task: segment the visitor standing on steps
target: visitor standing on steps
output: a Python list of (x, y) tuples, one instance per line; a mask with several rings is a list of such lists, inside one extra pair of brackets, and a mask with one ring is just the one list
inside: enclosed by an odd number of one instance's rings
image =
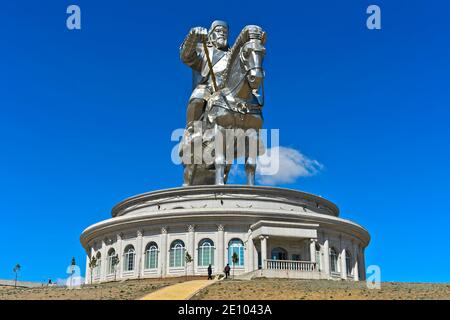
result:
[(212, 267), (210, 263), (207, 270), (208, 270), (208, 280), (212, 280)]
[(225, 277), (226, 278), (228, 278), (230, 274), (230, 267), (228, 263), (224, 269)]

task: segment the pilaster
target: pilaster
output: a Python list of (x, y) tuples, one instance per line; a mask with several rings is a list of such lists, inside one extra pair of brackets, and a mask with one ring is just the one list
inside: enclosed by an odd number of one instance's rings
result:
[(217, 226), (217, 267), (216, 272), (218, 273), (222, 273), (224, 269), (225, 265), (224, 263), (225, 253), (224, 234), (224, 230), (225, 226), (221, 224)]
[(330, 268), (330, 255), (329, 240), (327, 239), (324, 240), (323, 251), (324, 263), (323, 270), (324, 272), (327, 276), (329, 278), (331, 277)]
[(167, 269), (168, 251), (167, 236), (168, 228), (166, 227), (162, 227), (161, 230), (160, 239), (160, 243), (161, 243), (158, 262), (159, 266), (159, 274), (164, 277), (167, 273)]
[(117, 269), (116, 274), (118, 279), (121, 279), (122, 277), (122, 273), (124, 262), (124, 257), (122, 245), (123, 244), (122, 241), (123, 235), (124, 234), (120, 233), (116, 235), (117, 241), (117, 245), (118, 251), (117, 253), (119, 258), (119, 262), (117, 266), (116, 265)]
[(107, 247), (106, 249), (107, 239), (105, 238), (102, 239), (101, 250), (101, 256), (100, 281), (105, 281), (106, 279), (106, 275), (108, 262), (107, 255)]
[(356, 245), (353, 245), (353, 258), (354, 262), (353, 273), (354, 281), (359, 281), (359, 265), (358, 261), (359, 257), (358, 250)]
[(347, 273), (346, 254), (346, 250), (344, 247), (341, 251), (341, 260), (340, 258), (341, 266), (341, 278), (345, 280), (347, 280)]
[(137, 233), (136, 254), (135, 268), (134, 273), (135, 277), (139, 278), (143, 276), (143, 260), (144, 262), (143, 255), (143, 247), (142, 249), (143, 243), (143, 230), (138, 230)]
[(188, 236), (187, 251), (190, 255), (192, 259), (192, 263), (191, 261), (187, 266), (187, 274), (192, 275), (194, 275), (194, 267), (196, 259), (195, 244), (195, 225), (188, 225), (187, 230), (188, 228)]
[(253, 241), (251, 237), (252, 231), (250, 228), (247, 235), (247, 239), (246, 255), (247, 255), (245, 263), (245, 268), (246, 272), (249, 272), (255, 270), (254, 265), (254, 245)]

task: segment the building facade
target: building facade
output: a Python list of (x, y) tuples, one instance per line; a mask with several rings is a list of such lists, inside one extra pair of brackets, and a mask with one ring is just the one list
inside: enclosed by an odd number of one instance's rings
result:
[[(228, 263), (237, 277), (248, 278), (261, 276), (291, 278), (365, 280), (365, 266), (364, 251), (370, 240), (368, 232), (356, 223), (340, 218), (338, 208), (328, 200), (308, 193), (287, 189), (262, 186), (209, 185), (167, 189), (138, 195), (122, 201), (112, 209), (112, 218), (88, 227), (81, 235), (81, 242), (87, 253), (86, 282), (101, 282), (128, 279), (193, 275), (206, 275), (210, 263), (215, 274), (222, 272)], [(97, 265), (89, 267), (91, 257), (96, 257)], [(186, 263), (186, 253), (193, 261)], [(238, 258), (233, 262), (233, 255)]]

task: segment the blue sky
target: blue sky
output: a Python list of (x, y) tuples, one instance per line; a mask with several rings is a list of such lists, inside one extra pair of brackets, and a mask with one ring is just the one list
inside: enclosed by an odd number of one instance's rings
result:
[[(214, 18), (229, 21), (231, 43), (246, 24), (260, 24), (267, 32), (265, 128), (280, 128), (280, 145), (300, 151), (324, 166), (316, 175), (279, 185), (325, 196), (339, 206), (343, 217), (356, 221), (370, 230), (372, 240), (366, 252), (366, 265), (376, 264), (381, 267), (383, 281), (411, 281), (450, 282), (450, 257), (447, 253), (450, 204), (450, 155), (449, 146), (450, 6), (448, 1), (361, 1), (272, 1), (255, 5), (250, 1), (205, 2), (123, 1), (17, 1), (2, 2), (0, 9), (0, 144), (1, 148), (0, 167), (0, 278), (13, 278), (12, 269), (17, 262), (22, 265), (21, 279), (39, 281), (66, 277), (65, 271), (73, 255), (84, 270), (85, 256), (78, 237), (86, 226), (110, 217), (110, 208), (122, 199), (138, 193), (182, 185), (182, 169), (172, 164), (170, 156), (174, 143), (170, 141), (171, 131), (184, 125), (186, 104), (191, 88), (190, 70), (180, 62), (178, 48), (189, 28), (197, 25), (208, 27)], [(66, 7), (78, 3), (82, 12), (82, 31), (70, 31), (65, 27)], [(382, 30), (371, 31), (366, 28), (366, 7), (371, 4), (380, 5), (382, 12)]]

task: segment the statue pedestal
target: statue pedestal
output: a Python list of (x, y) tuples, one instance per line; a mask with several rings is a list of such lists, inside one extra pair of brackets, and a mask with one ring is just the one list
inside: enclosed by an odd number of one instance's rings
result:
[(187, 267), (190, 275), (207, 275), (207, 267), (211, 263), (215, 274), (222, 272), (228, 262), (232, 267), (231, 257), (235, 252), (240, 260), (235, 267), (235, 275), (248, 276), (288, 277), (311, 279), (364, 279), (364, 248), (368, 245), (370, 237), (367, 231), (357, 224), (340, 218), (337, 206), (324, 198), (296, 190), (261, 186), (226, 185), (222, 186), (204, 185), (161, 190), (137, 195), (120, 202), (112, 210), (112, 218), (95, 224), (84, 230), (81, 236), (81, 242), (87, 253), (101, 258), (101, 269), (94, 272), (94, 282), (115, 280), (110, 269), (108, 255), (119, 253), (120, 261), (117, 279), (186, 275), (184, 256), (187, 251), (193, 260)]

